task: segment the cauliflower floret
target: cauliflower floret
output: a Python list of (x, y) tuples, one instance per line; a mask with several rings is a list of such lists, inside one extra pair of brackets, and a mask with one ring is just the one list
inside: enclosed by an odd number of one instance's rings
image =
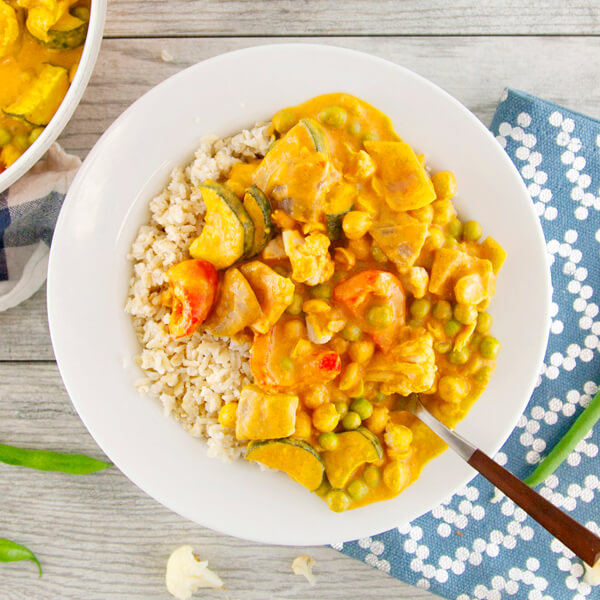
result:
[(305, 577), (311, 585), (315, 585), (315, 577), (312, 572), (312, 569), (315, 563), (314, 559), (307, 555), (303, 555), (295, 558), (292, 564), (292, 569), (295, 575), (301, 575)]
[(413, 266), (403, 273), (398, 274), (402, 283), (406, 291), (412, 294), (417, 299), (424, 297), (428, 287), (429, 281), (429, 276), (427, 271), (424, 267)]
[(384, 439), (385, 443), (388, 448), (388, 454), (393, 457), (404, 455), (408, 452), (413, 439), (413, 435), (412, 430), (404, 425), (391, 423), (386, 424)]
[(219, 576), (208, 568), (208, 561), (201, 561), (194, 555), (192, 546), (188, 545), (184, 545), (175, 550), (170, 556), (167, 563), (166, 576), (166, 585), (169, 592), (174, 596), (180, 600), (189, 600), (194, 592), (201, 588), (223, 588), (223, 583)]
[(584, 581), (591, 586), (600, 586), (600, 558), (593, 567), (591, 567), (585, 563), (584, 564), (585, 570)]
[(386, 354), (378, 352), (369, 363), (366, 376), (366, 381), (379, 382), (382, 393), (387, 394), (398, 393), (404, 396), (429, 390), (434, 385), (436, 372), (435, 355), (433, 349), (433, 337), (422, 329), (416, 335), (394, 346), (390, 352)]
[(285, 251), (290, 260), (293, 269), (292, 280), (313, 286), (325, 282), (332, 277), (334, 270), (334, 264), (328, 251), (330, 241), (328, 237), (321, 233), (311, 233), (305, 238), (296, 230), (287, 230), (282, 233)]
[(360, 182), (365, 181), (374, 175), (375, 171), (375, 165), (370, 155), (366, 151), (362, 150), (355, 153), (348, 147), (350, 158), (348, 168), (344, 175), (347, 180), (353, 182)]

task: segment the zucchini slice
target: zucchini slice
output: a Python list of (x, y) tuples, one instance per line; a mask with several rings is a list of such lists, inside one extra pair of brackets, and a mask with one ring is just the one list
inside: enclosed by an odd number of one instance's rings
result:
[(242, 203), (234, 193), (222, 185), (212, 181), (206, 181), (199, 188), (206, 206), (205, 224), (200, 235), (191, 242), (189, 250), (192, 257), (207, 260), (218, 269), (226, 268), (250, 252), (254, 243), (254, 224)]
[(42, 44), (48, 48), (58, 50), (65, 50), (74, 49), (82, 45), (86, 38), (88, 27), (88, 21), (83, 20), (67, 12), (52, 27), (48, 32), (46, 40), (40, 40)]
[(314, 144), (316, 151), (325, 154), (327, 157), (329, 154), (329, 146), (327, 140), (326, 134), (322, 126), (315, 120), (311, 118), (304, 118), (299, 121), (306, 129), (309, 133)]
[(379, 440), (374, 434), (364, 427), (360, 427), (356, 430), (338, 433), (338, 447), (334, 450), (324, 452), (322, 457), (328, 479), (333, 488), (343, 489), (356, 469), (363, 464), (378, 462), (383, 456), (383, 449)]
[(297, 439), (283, 438), (285, 439), (249, 442), (245, 459), (259, 462), (269, 467), (283, 471), (291, 478), (312, 491), (316, 490), (321, 484), (323, 479), (324, 467), (322, 460), (318, 452), (308, 443)]
[(245, 191), (243, 204), (247, 212), (253, 220), (255, 228), (254, 233), (254, 241), (252, 249), (248, 257), (255, 256), (260, 253), (267, 244), (272, 236), (271, 205), (266, 195), (255, 184)]
[(325, 211), (327, 235), (331, 241), (337, 241), (342, 237), (343, 233), (342, 223), (344, 215), (352, 210), (357, 194), (355, 186), (347, 184), (343, 184), (336, 187), (329, 196), (326, 211)]
[(48, 124), (61, 103), (69, 87), (69, 74), (66, 68), (49, 64), (45, 64), (38, 76), (27, 90), (13, 103), (4, 109), (4, 113), (9, 116), (29, 123), (35, 126), (44, 126)]

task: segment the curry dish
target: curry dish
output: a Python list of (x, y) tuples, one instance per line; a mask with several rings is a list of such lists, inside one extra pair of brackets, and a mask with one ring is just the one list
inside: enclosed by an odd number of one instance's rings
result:
[(90, 0), (0, 0), (0, 173), (17, 160), (37, 138), (52, 118), (65, 96), (76, 71), (87, 32), (90, 12)]
[(273, 143), (262, 159), (236, 163), (223, 181), (206, 180), (199, 188), (207, 210), (197, 236), (189, 246), (189, 258), (168, 268), (162, 304), (170, 309), (168, 329), (172, 339), (183, 338), (202, 328), (217, 337), (249, 342), (252, 383), (243, 387), (237, 400), (223, 404), (218, 416), (220, 425), (246, 444), (245, 458), (288, 473), (291, 478), (323, 497), (335, 512), (394, 497), (418, 477), (422, 467), (446, 446), (406, 409), (413, 394), (420, 394), (425, 406), (450, 427), (462, 419), (491, 378), (500, 344), (489, 332), (492, 319), (486, 310), (495, 291), (496, 277), (506, 255), (502, 247), (491, 237), (482, 238), (481, 226), (475, 221), (461, 222), (451, 201), (458, 187), (453, 173), (444, 170), (431, 175), (424, 158), (397, 136), (388, 117), (365, 102), (346, 94), (328, 94), (276, 113), (272, 120)]

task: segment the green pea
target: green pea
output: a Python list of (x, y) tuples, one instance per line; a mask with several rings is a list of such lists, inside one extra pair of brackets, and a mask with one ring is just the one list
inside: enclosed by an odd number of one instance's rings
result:
[(90, 11), (88, 7), (84, 6), (77, 6), (72, 8), (70, 12), (75, 17), (83, 21), (89, 21), (90, 17)]
[(461, 235), (463, 230), (463, 226), (460, 220), (455, 216), (448, 224), (448, 233), (453, 237), (458, 239)]
[(335, 450), (339, 444), (339, 440), (337, 434), (333, 432), (329, 432), (325, 433), (321, 433), (318, 438), (318, 443), (326, 450)]
[(346, 122), (347, 118), (347, 112), (343, 108), (334, 105), (324, 108), (318, 115), (318, 120), (325, 124), (336, 128), (340, 128), (344, 126)]
[(487, 333), (491, 328), (493, 322), (492, 317), (488, 312), (482, 312), (478, 314), (477, 320), (476, 331), (480, 333)]
[(447, 321), (444, 328), (446, 333), (449, 337), (453, 337), (457, 335), (462, 329), (462, 325), (456, 320), (452, 319)]
[(360, 479), (356, 479), (350, 483), (347, 487), (347, 491), (350, 496), (353, 500), (360, 500), (366, 496), (369, 491), (369, 487), (364, 481)]
[(340, 418), (344, 417), (348, 412), (348, 407), (347, 403), (343, 402), (344, 401), (334, 402), (334, 406), (337, 412), (340, 416)]
[(431, 302), (425, 298), (414, 300), (410, 307), (410, 311), (413, 317), (420, 319), (425, 318), (430, 311), (431, 307)]
[(28, 135), (23, 133), (15, 136), (14, 135), (13, 142), (14, 144), (19, 150), (24, 151), (29, 147), (29, 144)]
[(463, 365), (468, 361), (469, 357), (469, 352), (467, 348), (464, 348), (460, 350), (454, 349), (448, 353), (448, 360), (451, 364), (458, 365)]
[(333, 489), (328, 492), (325, 498), (331, 510), (335, 512), (342, 512), (346, 510), (349, 506), (351, 502), (350, 497), (342, 490), (337, 490)]
[(361, 124), (358, 120), (353, 120), (349, 123), (348, 128), (348, 133), (349, 133), (356, 136), (360, 134), (361, 130)]
[(446, 320), (452, 318), (452, 306), (448, 301), (442, 300), (435, 303), (433, 309), (432, 313), (435, 318), (439, 320)]
[(452, 343), (450, 341), (438, 342), (440, 341), (434, 343), (434, 349), (437, 353), (442, 354), (446, 354), (450, 351), (452, 347)]
[(44, 128), (42, 127), (38, 127), (33, 129), (30, 133), (28, 137), (28, 141), (30, 145), (34, 143), (44, 130)]
[(363, 420), (367, 419), (372, 415), (373, 411), (373, 406), (371, 402), (364, 398), (358, 398), (354, 400), (350, 406), (350, 410), (358, 414), (362, 421)]
[(459, 303), (455, 305), (454, 312), (454, 319), (461, 323), (466, 325), (474, 323), (477, 319), (478, 313), (477, 309), (473, 306)]
[(278, 133), (283, 134), (287, 132), (290, 129), (298, 122), (298, 118), (295, 114), (288, 110), (282, 110), (275, 114), (272, 120), (273, 127)]
[(292, 303), (287, 307), (286, 312), (292, 315), (299, 315), (302, 311), (303, 299), (301, 295), (297, 293), (294, 293)]
[(479, 369), (474, 376), (474, 379), (478, 382), (483, 384), (487, 384), (491, 379), (492, 369), (488, 366), (484, 366)]
[(387, 395), (378, 390), (375, 394), (373, 401), (377, 403), (380, 403), (385, 401), (387, 397)]
[(315, 490), (315, 492), (318, 496), (323, 497), (331, 490), (331, 486), (327, 479), (325, 477), (319, 487)]
[(493, 336), (487, 335), (481, 341), (479, 345), (479, 352), (483, 358), (491, 360), (496, 358), (499, 352), (500, 348), (500, 342), (495, 338)]
[(349, 411), (342, 419), (342, 426), (347, 430), (352, 430), (356, 429), (360, 426), (361, 422), (361, 418), (360, 418), (359, 414), (353, 411)]
[(387, 257), (381, 248), (375, 245), (373, 245), (370, 250), (371, 252), (372, 257), (378, 262), (382, 263), (387, 262)]
[(482, 235), (482, 229), (480, 224), (476, 221), (467, 221), (463, 227), (463, 239), (470, 241), (475, 241), (479, 239)]
[(393, 323), (393, 311), (391, 306), (387, 305), (374, 305), (367, 310), (366, 317), (368, 324), (375, 328), (380, 329), (388, 327)]
[(361, 329), (357, 325), (350, 323), (348, 323), (341, 332), (341, 336), (348, 341), (356, 341), (361, 338), (362, 333)]
[(456, 238), (450, 235), (448, 235), (445, 240), (444, 243), (443, 247), (449, 249), (457, 249), (459, 245), (459, 243)]
[(292, 370), (293, 368), (293, 364), (290, 358), (285, 357), (281, 360), (280, 365), (283, 370), (288, 371)]
[(364, 468), (363, 475), (364, 480), (370, 488), (374, 488), (378, 486), (381, 480), (381, 472), (379, 468), (373, 465), (369, 465)]
[(4, 128), (0, 128), (0, 147), (9, 144), (12, 140), (12, 136), (10, 132), (6, 129)]
[(317, 285), (310, 288), (309, 292), (312, 298), (327, 300), (331, 299), (332, 295), (332, 288), (331, 284), (327, 283), (322, 283)]

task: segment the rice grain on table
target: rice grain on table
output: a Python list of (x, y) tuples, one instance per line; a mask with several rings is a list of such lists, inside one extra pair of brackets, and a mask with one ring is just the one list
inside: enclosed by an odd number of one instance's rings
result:
[(205, 208), (198, 186), (206, 180), (223, 180), (234, 164), (264, 156), (271, 140), (267, 125), (259, 125), (228, 138), (206, 137), (201, 142), (192, 162), (184, 168), (174, 168), (167, 186), (149, 204), (151, 216), (149, 223), (140, 227), (128, 258), (133, 261), (133, 275), (130, 282), (126, 311), (132, 315), (134, 328), (141, 347), (141, 353), (136, 359), (145, 376), (136, 383), (142, 393), (161, 401), (166, 414), (174, 416), (192, 436), (207, 439), (208, 455), (231, 459), (241, 456), (244, 445), (237, 441), (232, 430), (224, 429), (218, 422), (218, 413), (223, 404), (237, 400), (242, 387), (251, 381), (249, 362), (249, 344), (235, 342), (229, 339), (219, 339), (204, 331), (176, 340), (171, 339), (168, 330), (170, 310), (162, 304), (162, 295), (168, 287), (165, 274), (168, 268), (176, 263), (189, 258), (188, 246), (201, 230)]

